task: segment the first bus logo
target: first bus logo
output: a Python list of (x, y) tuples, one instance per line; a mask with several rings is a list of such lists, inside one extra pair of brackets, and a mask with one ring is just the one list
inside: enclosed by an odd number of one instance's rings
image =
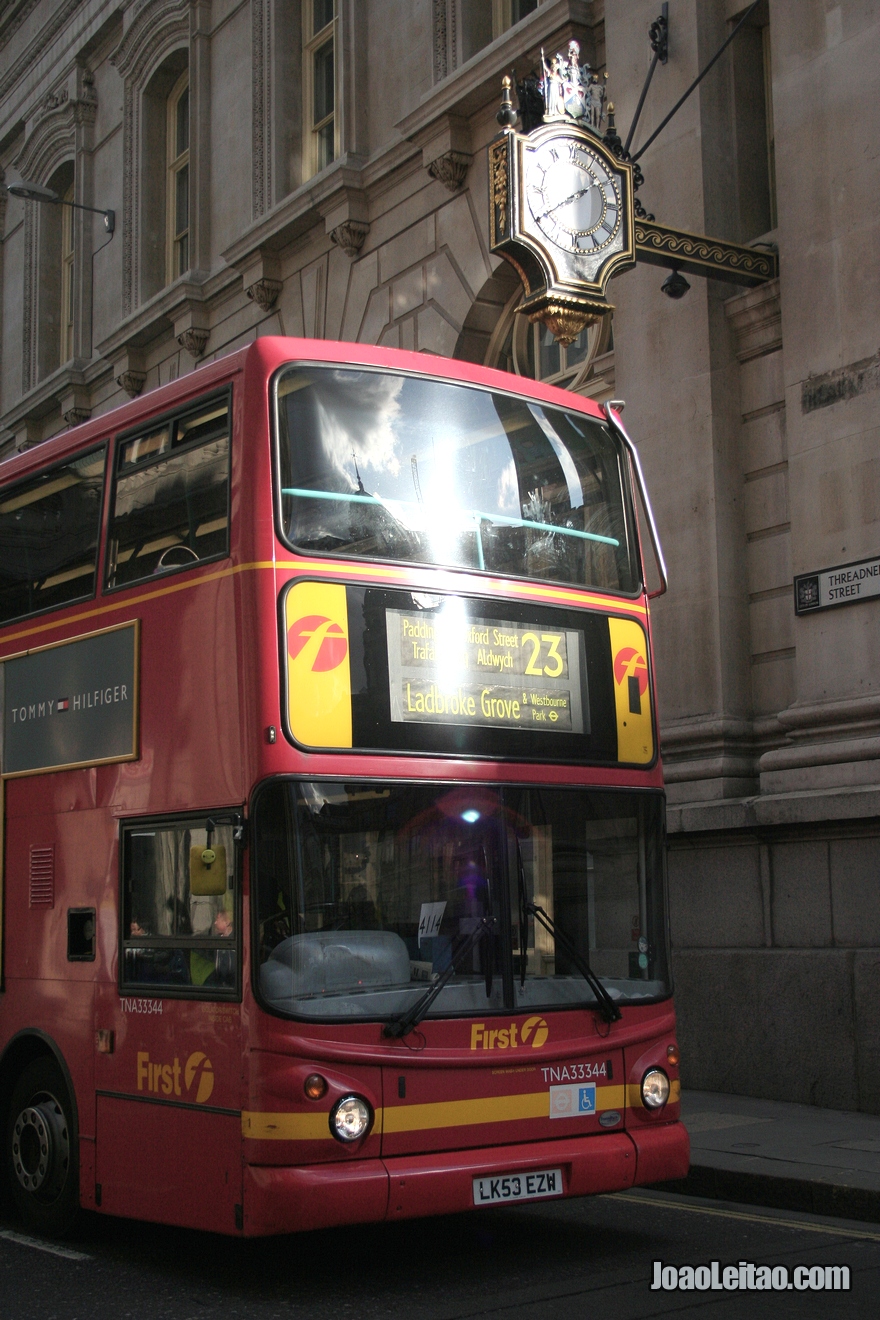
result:
[(641, 653), (631, 646), (625, 646), (618, 651), (614, 657), (613, 666), (615, 680), (619, 686), (626, 679), (634, 679), (637, 684), (639, 695), (643, 696), (647, 690), (648, 684), (648, 673), (646, 659)]
[(474, 1023), (471, 1027), (470, 1050), (504, 1050), (528, 1045), (539, 1050), (547, 1041), (549, 1034), (548, 1024), (543, 1017), (533, 1016), (527, 1019), (520, 1026), (515, 1022), (511, 1022), (505, 1027), (489, 1027), (484, 1023)]
[(182, 1066), (179, 1057), (175, 1057), (172, 1062), (158, 1062), (151, 1059), (148, 1051), (139, 1051), (137, 1055), (137, 1091), (172, 1097), (181, 1097), (199, 1104), (205, 1104), (214, 1090), (214, 1074), (211, 1062), (202, 1051), (193, 1051)]
[(295, 661), (302, 655), (302, 663), (314, 672), (327, 672), (338, 668), (345, 659), (348, 652), (348, 642), (345, 632), (337, 621), (318, 615), (308, 615), (297, 620), (291, 624), (288, 634), (288, 647), (291, 660)]

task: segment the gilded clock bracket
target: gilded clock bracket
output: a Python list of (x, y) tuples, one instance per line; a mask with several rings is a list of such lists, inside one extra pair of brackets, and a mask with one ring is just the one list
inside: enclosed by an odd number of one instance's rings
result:
[(531, 323), (539, 322), (549, 329), (558, 343), (564, 346), (570, 345), (584, 329), (594, 324), (613, 310), (613, 306), (605, 301), (592, 303), (582, 298), (569, 300), (564, 298), (547, 295), (536, 299), (528, 299), (517, 308), (517, 312), (526, 315)]

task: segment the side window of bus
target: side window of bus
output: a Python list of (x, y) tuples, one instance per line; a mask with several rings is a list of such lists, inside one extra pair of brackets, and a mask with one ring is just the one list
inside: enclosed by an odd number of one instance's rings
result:
[(0, 491), (0, 623), (5, 623), (21, 617), (93, 596), (95, 589), (106, 446), (102, 446), (28, 480)]
[(230, 456), (230, 412), (228, 396), (222, 396), (166, 420), (134, 436), (122, 438), (117, 447), (115, 483), (109, 535), (107, 587), (121, 587), (156, 575), (182, 571), (206, 560), (222, 557), (228, 553), (229, 468)]
[(164, 991), (205, 996), (232, 996), (237, 991), (239, 951), (234, 882), (235, 849), (231, 824), (216, 825), (208, 818), (199, 818), (184, 822), (142, 823), (125, 828), (123, 838), (123, 876), (121, 989), (141, 994)]

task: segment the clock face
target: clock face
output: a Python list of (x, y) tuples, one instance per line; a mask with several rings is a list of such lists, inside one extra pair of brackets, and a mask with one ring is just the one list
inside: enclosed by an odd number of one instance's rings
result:
[(545, 143), (529, 155), (525, 167), (525, 189), (528, 206), (533, 219), (545, 237), (557, 247), (571, 253), (598, 254), (608, 247), (619, 233), (622, 213), (620, 182), (608, 169), (601, 157), (593, 153), (584, 143), (558, 138)]

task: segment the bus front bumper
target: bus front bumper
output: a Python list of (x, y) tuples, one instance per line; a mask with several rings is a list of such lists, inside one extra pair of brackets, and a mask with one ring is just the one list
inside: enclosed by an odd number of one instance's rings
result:
[(686, 1177), (689, 1163), (689, 1139), (681, 1121), (592, 1136), (461, 1151), (306, 1166), (245, 1166), (243, 1232), (249, 1236), (285, 1233), (343, 1225), (461, 1212), (475, 1208), (474, 1179), (559, 1170), (562, 1176), (562, 1196), (580, 1196), (619, 1191), (638, 1185)]

